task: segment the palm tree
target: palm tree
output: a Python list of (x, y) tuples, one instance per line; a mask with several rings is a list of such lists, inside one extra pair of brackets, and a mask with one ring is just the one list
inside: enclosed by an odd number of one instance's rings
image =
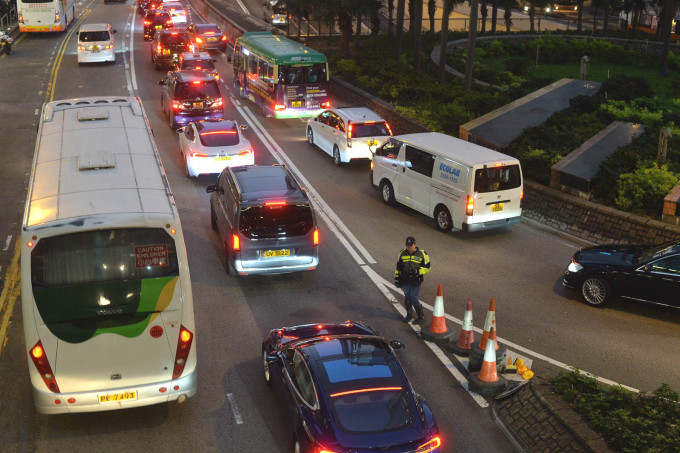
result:
[(506, 33), (509, 35), (512, 24), (511, 16), (512, 12), (512, 8), (517, 5), (516, 0), (500, 0), (500, 5), (504, 10), (504, 18)]
[(430, 33), (434, 34), (435, 28), (435, 22), (436, 4), (436, 0), (428, 0), (428, 12), (430, 27)]
[(577, 30), (578, 32), (582, 32), (582, 17), (584, 0), (578, 0), (577, 5)]
[(392, 40), (393, 29), (393, 25), (392, 20), (393, 22), (394, 8), (394, 0), (387, 0), (388, 10), (388, 41), (391, 42)]
[(423, 0), (415, 0), (414, 2), (415, 16), (411, 19), (415, 22), (413, 31), (414, 37), (413, 35), (414, 65), (414, 70), (420, 70), (421, 44), (422, 24)]
[(676, 14), (677, 4), (677, 0), (665, 0), (663, 4), (663, 31), (662, 29), (663, 42), (661, 64), (661, 75), (668, 75), (668, 60), (669, 58), (672, 22)]
[(404, 27), (405, 1), (406, 0), (397, 0), (397, 11), (396, 38), (395, 59), (398, 61), (401, 55), (403, 37)]
[(488, 10), (486, 0), (480, 0), (480, 9), (481, 23), (481, 27), (480, 34), (485, 34), (486, 28), (486, 19), (488, 15)]
[(470, 91), (472, 88), (474, 57), (476, 43), (477, 25), (478, 4), (478, 0), (471, 0), (470, 15), (470, 24), (468, 41), (467, 62), (466, 60), (465, 87), (466, 91)]
[(491, 29), (491, 33), (494, 34), (496, 33), (497, 21), (497, 17), (499, 2), (499, 0), (492, 0), (492, 14)]
[(449, 26), (449, 17), (453, 9), (454, 4), (454, 0), (443, 0), (444, 6), (443, 4), (442, 22), (440, 38), (440, 51), (438, 64), (439, 80), (442, 84), (445, 80), (446, 72), (445, 70), (447, 51), (447, 46)]

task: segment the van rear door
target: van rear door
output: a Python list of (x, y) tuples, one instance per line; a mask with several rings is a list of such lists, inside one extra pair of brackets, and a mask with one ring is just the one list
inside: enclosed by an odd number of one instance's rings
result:
[(475, 223), (486, 222), (521, 216), (521, 210), (522, 172), (518, 161), (501, 163), (492, 163), (475, 166), (473, 178), (474, 206), (472, 218), (468, 218), (468, 223)]

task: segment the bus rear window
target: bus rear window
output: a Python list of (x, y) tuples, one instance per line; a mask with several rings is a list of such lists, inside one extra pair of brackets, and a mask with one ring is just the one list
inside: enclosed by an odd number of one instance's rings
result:
[(521, 175), (519, 165), (509, 165), (505, 166), (489, 167), (475, 170), (475, 177), (474, 188), (475, 192), (482, 193), (501, 191), (517, 188), (521, 185)]
[(327, 81), (326, 63), (318, 63), (308, 66), (297, 66), (283, 65), (279, 66), (279, 83), (282, 83), (286, 85), (297, 85), (309, 83), (317, 83)]
[(391, 136), (386, 126), (386, 122), (377, 122), (375, 123), (352, 123), (352, 137), (355, 138), (369, 137), (382, 136)]
[(287, 205), (265, 206), (252, 206), (244, 208), (241, 213), (240, 224), (240, 231), (245, 237), (255, 239), (262, 238), (280, 238), (300, 236), (307, 234), (313, 227), (313, 218), (311, 206), (307, 204), (285, 204)]

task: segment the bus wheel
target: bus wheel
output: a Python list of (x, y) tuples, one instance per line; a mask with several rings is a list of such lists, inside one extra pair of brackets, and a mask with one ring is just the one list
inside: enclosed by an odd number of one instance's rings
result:
[(435, 211), (434, 215), (436, 223), (438, 229), (443, 232), (447, 232), (451, 231), (452, 227), (451, 215), (446, 207), (439, 205)]
[(263, 100), (262, 107), (262, 114), (264, 118), (267, 118), (269, 116), (267, 110), (266, 105)]
[(314, 135), (312, 130), (311, 127), (308, 127), (307, 130), (307, 138), (308, 142), (310, 145), (314, 145)]

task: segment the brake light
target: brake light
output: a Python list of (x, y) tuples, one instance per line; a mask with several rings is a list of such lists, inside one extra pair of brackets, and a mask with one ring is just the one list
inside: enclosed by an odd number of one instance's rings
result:
[(274, 109), (274, 110), (278, 111), (285, 110), (286, 106), (285, 105), (275, 104)]
[(24, 23), (25, 25), (22, 13), (19, 13), (18, 18), (18, 22), (23, 25)]
[(226, 130), (224, 131), (216, 131), (204, 132), (200, 134), (202, 136), (201, 137), (209, 135), (226, 134), (237, 134), (237, 131), (231, 130)]
[(195, 80), (197, 81), (194, 81), (191, 83), (195, 84), (199, 84), (203, 83), (199, 80)]
[(245, 156), (249, 155), (253, 153), (253, 151), (249, 149), (239, 152), (238, 156)]
[(193, 334), (183, 326), (180, 326), (180, 330), (173, 374), (173, 379), (179, 378), (183, 372), (189, 353), (193, 339)]
[(520, 201), (519, 206), (521, 210), (522, 207), (523, 198), (524, 192), (523, 194), (523, 189), (521, 189), (520, 194)]
[(55, 11), (55, 17), (54, 21), (55, 23), (59, 23), (60, 21), (60, 13), (57, 11)]
[(494, 166), (497, 167), (501, 167), (505, 164), (501, 163), (495, 163)]
[(288, 203), (285, 201), (277, 201), (275, 202), (265, 202), (265, 206), (278, 206), (285, 205)]
[(319, 244), (319, 232), (318, 228), (314, 230), (313, 237), (313, 246), (318, 246)]
[(227, 37), (226, 36), (222, 36), (222, 39), (220, 40), (225, 41), (227, 40)]
[(161, 53), (162, 51), (162, 47), (159, 43), (159, 45), (157, 45), (157, 53)]
[(371, 392), (380, 391), (400, 391), (404, 388), (400, 387), (379, 387), (375, 388), (368, 388), (342, 392), (330, 394), (331, 398), (349, 395), (352, 394)]
[(466, 211), (466, 216), (471, 216), (473, 215), (474, 207), (474, 198), (470, 195), (467, 196)]
[(188, 46), (190, 50), (190, 52), (194, 52), (194, 46), (195, 45), (191, 44)]
[(151, 23), (151, 21), (145, 20), (144, 21), (144, 25), (150, 25)]
[(429, 441), (419, 446), (415, 452), (416, 453), (426, 453), (431, 452), (437, 449), (441, 446), (441, 440), (439, 436), (435, 437)]
[(233, 235), (233, 251), (240, 251), (240, 239), (238, 235), (234, 234)]
[(39, 340), (36, 344), (30, 351), (30, 355), (33, 362), (47, 387), (54, 393), (60, 393), (60, 391), (48, 360), (45, 354), (41, 341)]
[(204, 41), (199, 37), (197, 37), (195, 38), (196, 42), (201, 43)]
[(328, 450), (323, 447), (319, 447), (319, 449), (315, 452), (318, 453), (336, 453), (336, 452), (329, 450)]
[(372, 160), (371, 159), (370, 166), (370, 167), (371, 172), (374, 168), (374, 164)]
[(218, 74), (213, 74), (213, 78), (214, 77), (216, 81), (219, 81), (220, 78)]
[(174, 35), (178, 35), (178, 32), (171, 32), (171, 35), (176, 36)]
[(223, 101), (220, 97), (219, 99), (215, 100), (212, 106), (213, 107), (222, 107), (223, 105)]
[(320, 104), (321, 108), (326, 108), (326, 109), (331, 107), (331, 105), (330, 101), (325, 101), (327, 102), (323, 102)]
[(173, 24), (173, 23), (172, 19), (168, 20), (167, 19), (166, 24)]
[(385, 125), (391, 137), (393, 134), (391, 128), (387, 122), (385, 122)]
[(179, 109), (183, 107), (183, 105), (178, 103), (172, 103), (172, 109), (175, 110)]
[(208, 155), (204, 153), (194, 152), (190, 152), (190, 157), (197, 157), (199, 158), (208, 157)]
[(352, 137), (353, 128), (353, 124), (350, 123), (349, 125), (348, 132), (348, 139), (351, 139)]

